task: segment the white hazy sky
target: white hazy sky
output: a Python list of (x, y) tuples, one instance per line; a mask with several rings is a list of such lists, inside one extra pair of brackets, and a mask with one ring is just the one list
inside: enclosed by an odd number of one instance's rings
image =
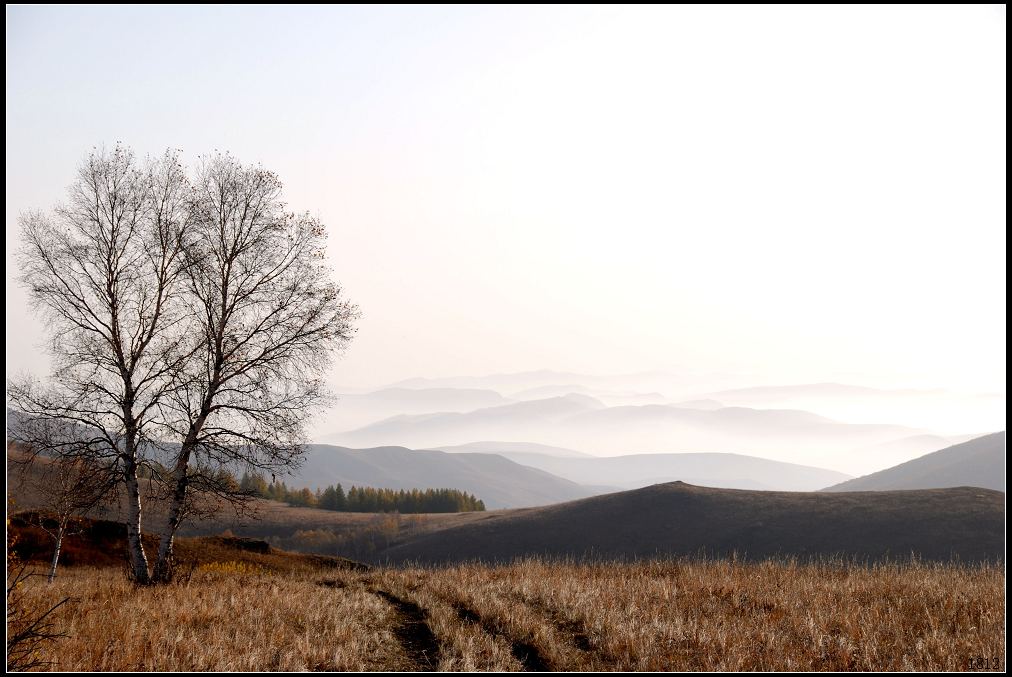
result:
[(79, 161), (93, 145), (122, 141), (144, 154), (179, 147), (188, 159), (215, 148), (278, 171), (292, 207), (313, 212), (329, 224), (335, 274), (364, 312), (356, 342), (332, 373), (337, 384), (378, 384), (403, 378), (548, 368), (604, 374), (685, 366), (755, 375), (757, 381), (843, 380), (883, 385), (918, 385), (1005, 392), (1006, 55), (1004, 7), (372, 8), (7, 8), (6, 87), (7, 370), (45, 370), (41, 329), (12, 278), (18, 213), (60, 201)]

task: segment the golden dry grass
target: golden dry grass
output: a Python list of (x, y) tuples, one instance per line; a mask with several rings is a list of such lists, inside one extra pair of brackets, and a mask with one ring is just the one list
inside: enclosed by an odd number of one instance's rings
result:
[(969, 567), (929, 564), (861, 566), (833, 563), (804, 565), (790, 562), (662, 561), (631, 564), (560, 564), (529, 560), (502, 567), (467, 565), (441, 569), (391, 568), (368, 571), (314, 567), (308, 559), (286, 569), (248, 558), (199, 565), (188, 581), (156, 588), (134, 588), (114, 569), (66, 568), (53, 586), (37, 578), (27, 585), (26, 599), (40, 610), (69, 595), (75, 601), (58, 613), (58, 626), (69, 636), (47, 646), (45, 658), (59, 670), (396, 670), (400, 669), (497, 670), (964, 670), (983, 658), (989, 667), (1004, 669), (1004, 568), (1000, 565)]
[(74, 599), (70, 611), (62, 616), (61, 630), (69, 636), (50, 646), (52, 668), (69, 671), (152, 670), (366, 670), (409, 664), (391, 632), (393, 609), (381, 599), (363, 590), (326, 594), (307, 573), (253, 574), (216, 570), (195, 573), (189, 583), (156, 588), (134, 588), (119, 572), (109, 569), (67, 569), (54, 585), (38, 585), (35, 600), (41, 606), (68, 595)]
[(384, 572), (393, 579), (416, 575), (437, 595), (475, 611), (485, 624), (538, 648), (541, 660), (553, 669), (688, 670), (964, 670), (975, 657), (1004, 657), (1004, 573), (1001, 567), (963, 568), (924, 564), (867, 568), (844, 564), (800, 565), (795, 563), (667, 562), (562, 566), (532, 560), (495, 570), (480, 566), (455, 567), (427, 576), (420, 572)]

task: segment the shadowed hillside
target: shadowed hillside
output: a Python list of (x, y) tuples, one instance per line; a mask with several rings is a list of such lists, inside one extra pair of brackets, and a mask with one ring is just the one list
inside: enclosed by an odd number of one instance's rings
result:
[(1005, 492), (1005, 431), (984, 436), (937, 451), (882, 471), (843, 482), (826, 488), (827, 492), (941, 488), (960, 486), (974, 486)]
[(975, 561), (996, 559), (1004, 553), (1004, 494), (990, 490), (967, 488), (885, 492), (813, 493), (764, 492), (705, 488), (674, 482), (542, 508), (503, 512), (471, 523), (423, 535), (389, 549), (384, 555), (391, 561), (450, 562), (475, 561), (498, 562), (531, 555), (601, 559), (626, 559), (701, 553), (719, 557), (737, 553), (740, 558), (755, 559), (782, 555), (806, 557), (840, 555), (865, 559), (904, 559), (913, 554), (923, 559)]

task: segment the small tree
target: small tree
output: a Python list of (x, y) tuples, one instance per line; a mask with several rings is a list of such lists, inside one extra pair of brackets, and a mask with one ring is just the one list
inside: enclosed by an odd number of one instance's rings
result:
[(118, 479), (108, 466), (89, 463), (86, 458), (78, 456), (59, 456), (28, 466), (22, 466), (22, 482), (29, 485), (34, 494), (39, 497), (44, 511), (38, 514), (37, 525), (49, 535), (53, 543), (53, 552), (47, 581), (51, 583), (55, 580), (64, 538), (72, 533), (72, 526), (76, 518), (82, 517), (108, 498)]

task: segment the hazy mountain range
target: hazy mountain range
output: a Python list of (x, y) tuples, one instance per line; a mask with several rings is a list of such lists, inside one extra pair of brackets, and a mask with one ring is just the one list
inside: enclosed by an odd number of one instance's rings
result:
[[(935, 389), (883, 389), (836, 383), (739, 387), (748, 381), (739, 376), (694, 373), (690, 370), (599, 376), (547, 370), (480, 376), (406, 380), (375, 391), (344, 394), (317, 427), (316, 440), (356, 448), (394, 445), (412, 448), (449, 448), (485, 440), (563, 448), (594, 456), (688, 453), (742, 454), (855, 475), (871, 473), (978, 435), (980, 428), (956, 426), (959, 421), (988, 420), (985, 430), (1004, 426), (1004, 394), (958, 395)], [(908, 424), (912, 420), (927, 422), (922, 427)]]
[(326, 412), (326, 426), (333, 430), (349, 430), (367, 425), (397, 415), (443, 412), (462, 412), (514, 402), (493, 390), (472, 388), (437, 388), (415, 389), (392, 387), (369, 392), (344, 394), (339, 395), (336, 404)]
[[(363, 449), (352, 449), (330, 445), (309, 445), (303, 464), (293, 477), (284, 479), (294, 486), (323, 487), (334, 484), (395, 488), (454, 488), (473, 493), (485, 501), (487, 508), (510, 508), (545, 505), (673, 480), (692, 481), (704, 486), (801, 491), (815, 490), (848, 479), (847, 475), (821, 469), (732, 454), (645, 455), (610, 458), (553, 455), (554, 448), (535, 445), (502, 445), (494, 443), (482, 443), (463, 447), (482, 451), (440, 450), (416, 450), (392, 446)], [(572, 455), (571, 450), (557, 450)]]
[(684, 369), (612, 375), (593, 375), (549, 370), (467, 377), (409, 379), (396, 383), (393, 387), (413, 389), (436, 388), (474, 388), (492, 390), (510, 399), (538, 399), (564, 395), (571, 392), (590, 395), (610, 406), (629, 404), (676, 404), (687, 400), (714, 399), (728, 406), (807, 410), (848, 423), (886, 423), (926, 429), (935, 433), (948, 434), (1004, 427), (1004, 393), (955, 392), (934, 388), (877, 388), (845, 383), (759, 384), (753, 378), (741, 375), (704, 372)]
[(881, 457), (871, 454), (863, 458), (853, 451), (900, 439), (915, 437), (923, 432), (901, 426), (840, 423), (812, 413), (798, 410), (753, 409), (744, 407), (692, 408), (669, 405), (630, 405), (609, 407), (596, 398), (581, 394), (510, 403), (463, 412), (439, 412), (420, 414), (400, 414), (353, 430), (328, 436), (327, 440), (351, 447), (394, 445), (416, 448), (438, 448), (486, 439), (514, 442), (528, 442), (573, 449), (596, 455), (613, 455), (638, 453), (729, 452), (763, 456), (782, 461), (863, 472), (880, 469)]
[(292, 484), (315, 488), (333, 484), (402, 488), (456, 488), (476, 494), (490, 509), (548, 505), (578, 498), (676, 481), (704, 487), (794, 492), (923, 489), (971, 485), (1004, 491), (1004, 433), (996, 433), (939, 451), (857, 480), (835, 471), (737, 454), (704, 453), (627, 455), (614, 457), (592, 457), (570, 449), (533, 444), (498, 442), (480, 442), (434, 450), (414, 450), (402, 447), (351, 449), (329, 445), (312, 445)]
[[(906, 400), (936, 403), (946, 392), (927, 390), (885, 390), (834, 383), (707, 390), (702, 385), (721, 379), (654, 372), (621, 376), (596, 377), (562, 372), (540, 371), (457, 379), (415, 379), (382, 389), (344, 394), (322, 420), (335, 432), (321, 437), (338, 445), (312, 444), (302, 467), (290, 481), (295, 486), (320, 487), (337, 483), (396, 488), (455, 488), (477, 494), (489, 508), (538, 506), (674, 480), (709, 487), (790, 491), (857, 489), (922, 488), (963, 484), (1004, 489), (1004, 436), (931, 454), (979, 436), (892, 424), (841, 421), (812, 410), (777, 406), (786, 401), (831, 406), (845, 401), (865, 406)], [(980, 396), (969, 399), (986, 403), (1004, 396)], [(16, 412), (7, 411), (9, 423), (19, 420)], [(985, 453), (968, 453), (985, 446)]]
[[(812, 491), (827, 486), (826, 481), (838, 482), (848, 478), (845, 474), (819, 468), (778, 462), (762, 458), (733, 454), (704, 453), (666, 454), (643, 454), (612, 457), (560, 456), (543, 453), (501, 450), (493, 443), (483, 443), (487, 453), (497, 453), (519, 463), (543, 470), (552, 474), (581, 484), (590, 486), (613, 485), (628, 489), (677, 480), (701, 486), (747, 489), (798, 491)], [(454, 451), (454, 447), (447, 447), (444, 451)], [(457, 448), (468, 448), (473, 445), (464, 445)]]

